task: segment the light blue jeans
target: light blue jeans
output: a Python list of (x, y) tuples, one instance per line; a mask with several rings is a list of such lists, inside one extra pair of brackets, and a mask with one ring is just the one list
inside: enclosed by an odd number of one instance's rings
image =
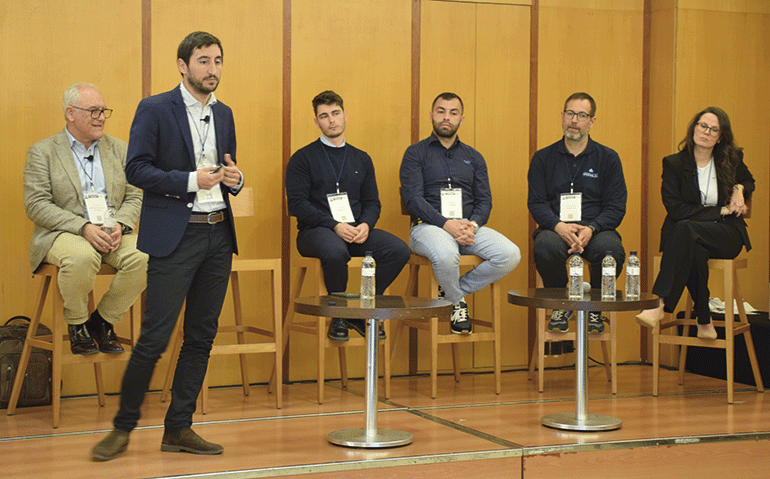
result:
[[(519, 248), (503, 235), (488, 227), (480, 227), (475, 236), (474, 242), (471, 246), (460, 245), (444, 228), (424, 223), (411, 227), (410, 234), (410, 247), (414, 253), (428, 258), (432, 263), (435, 277), (445, 293), (446, 300), (456, 303), (466, 295), (479, 291), (489, 284), (499, 280), (512, 271), (518, 264), (521, 258)], [(484, 260), (480, 265), (460, 276), (459, 271), (460, 255), (476, 255)]]

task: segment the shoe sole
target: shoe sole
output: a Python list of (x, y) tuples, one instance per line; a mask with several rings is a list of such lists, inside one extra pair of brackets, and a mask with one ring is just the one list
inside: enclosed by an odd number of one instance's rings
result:
[(327, 334), (327, 338), (332, 341), (339, 342), (347, 342), (349, 341), (349, 337), (343, 338), (334, 337)]
[(461, 334), (468, 335), (472, 334), (472, 330), (466, 330), (458, 331), (450, 328), (452, 333), (455, 334)]
[(551, 332), (565, 333), (568, 332), (568, 328), (563, 330), (559, 328), (549, 328), (548, 331)]
[(207, 450), (202, 450), (194, 449), (186, 446), (162, 444), (161, 445), (161, 452), (186, 452), (194, 454), (205, 455), (217, 455), (222, 453), (224, 449), (211, 451)]
[(111, 460), (115, 458), (120, 454), (126, 451), (127, 449), (127, 445), (124, 445), (117, 451), (112, 455), (103, 455), (98, 453), (92, 452), (92, 457), (102, 461), (107, 461)]

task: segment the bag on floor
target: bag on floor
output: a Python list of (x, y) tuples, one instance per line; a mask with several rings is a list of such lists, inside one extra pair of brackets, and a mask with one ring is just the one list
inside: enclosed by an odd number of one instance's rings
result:
[[(30, 323), (30, 318), (23, 316), (14, 316), (0, 327), (0, 408), (7, 408), (18, 368), (24, 343)], [(50, 405), (52, 401), (52, 352), (47, 350), (32, 348), (29, 361), (17, 406), (21, 407), (26, 406)], [(43, 324), (38, 326), (37, 335), (52, 335), (51, 330)]]

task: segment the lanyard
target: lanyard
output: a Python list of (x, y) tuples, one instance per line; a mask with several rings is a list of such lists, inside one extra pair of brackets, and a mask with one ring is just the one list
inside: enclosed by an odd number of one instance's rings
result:
[[(90, 175), (86, 170), (84, 161), (78, 161), (84, 173), (88, 179), (90, 183), (90, 191), (93, 192), (94, 190), (93, 174), (94, 172), (94, 154), (87, 156), (83, 157), (83, 159), (89, 162), (91, 166), (91, 171)], [(77, 158), (79, 158), (72, 145), (70, 145), (73, 153)]]
[(713, 169), (713, 156), (709, 163), (709, 169), (708, 174), (706, 180), (706, 188), (705, 193), (701, 190), (702, 200), (702, 205), (706, 206), (707, 201), (711, 182), (711, 177)]
[(324, 145), (321, 146), (325, 154), (328, 161), (333, 174), (335, 177), (336, 187), (336, 191), (338, 194), (340, 193), (339, 188), (341, 176), (345, 166), (347, 150), (346, 145), (343, 148), (343, 158), (339, 174), (334, 170), (334, 167)]
[[(573, 193), (574, 183), (575, 180), (578, 174), (582, 167), (582, 165), (585, 159), (585, 155), (581, 160), (580, 164), (575, 172), (572, 176), (570, 183), (570, 193)], [(568, 173), (569, 176), (570, 167), (569, 166), (569, 162), (565, 156), (565, 163), (567, 167)]]
[[(201, 146), (201, 156), (200, 158), (202, 163), (206, 162), (205, 161), (205, 144), (208, 137), (209, 131), (211, 125), (211, 121), (208, 116), (203, 118), (200, 118), (199, 121), (204, 121), (206, 124), (204, 135), (202, 135), (189, 108), (186, 105), (186, 109), (190, 117), (193, 122), (194, 129), (198, 134), (200, 140)], [(201, 112), (202, 114), (205, 108), (202, 106)], [(202, 164), (201, 166), (205, 166), (205, 164)]]
[(443, 157), (440, 161), (444, 167), (447, 175), (448, 188), (451, 189), (452, 187), (451, 180), (452, 182), (451, 166), (447, 160), (453, 158), (453, 153), (448, 150), (450, 149), (445, 149)]

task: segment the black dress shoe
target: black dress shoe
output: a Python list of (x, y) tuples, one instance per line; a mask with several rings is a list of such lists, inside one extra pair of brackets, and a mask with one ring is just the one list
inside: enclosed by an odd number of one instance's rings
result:
[(79, 354), (83, 355), (94, 354), (98, 352), (97, 347), (90, 335), (86, 326), (85, 323), (77, 325), (68, 325), (68, 330), (71, 346), (71, 350), (72, 354)]
[[(347, 319), (348, 326), (353, 329), (359, 334), (363, 337), (366, 337), (366, 320), (360, 319)], [(382, 340), (386, 339), (386, 335), (384, 331), (378, 327), (378, 340)]]
[(121, 345), (113, 329), (113, 325), (102, 318), (98, 311), (94, 311), (87, 322), (85, 324), (91, 336), (98, 346), (98, 350), (104, 353), (123, 353), (124, 349)]
[(332, 318), (327, 334), (327, 336), (330, 340), (342, 342), (345, 342), (349, 340), (348, 327), (346, 322), (344, 319), (336, 318)]

